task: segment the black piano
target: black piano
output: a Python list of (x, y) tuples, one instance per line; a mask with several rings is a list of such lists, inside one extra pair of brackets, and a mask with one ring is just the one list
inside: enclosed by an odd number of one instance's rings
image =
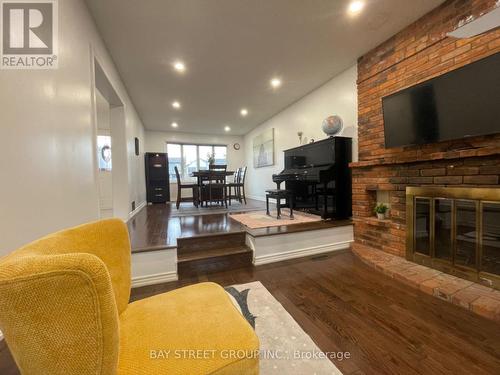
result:
[(285, 182), (287, 190), (291, 191), (295, 198), (295, 209), (320, 215), (324, 218), (346, 219), (352, 217), (352, 190), (351, 173), (349, 165), (352, 159), (352, 139), (345, 137), (330, 137), (330, 138), (294, 148), (284, 151), (285, 168), (281, 173), (273, 175), (273, 181), (277, 184), (277, 188), (281, 189), (281, 184)]

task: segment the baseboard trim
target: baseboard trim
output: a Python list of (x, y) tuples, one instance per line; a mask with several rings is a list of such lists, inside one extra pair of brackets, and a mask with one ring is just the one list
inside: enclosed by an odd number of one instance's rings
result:
[(333, 244), (323, 245), (284, 252), (266, 255), (255, 257), (254, 262), (255, 266), (271, 263), (314, 255), (335, 251), (348, 249), (354, 241), (346, 241)]
[(259, 196), (251, 195), (247, 195), (247, 198), (259, 201), (265, 202), (266, 200), (265, 196)]
[(144, 276), (140, 276), (138, 277), (132, 278), (132, 288), (134, 288), (152, 285), (164, 283), (178, 280), (177, 272), (173, 271), (163, 273)]
[(127, 222), (129, 221), (145, 207), (147, 206), (147, 202), (145, 201), (141, 203), (137, 206), (135, 210), (129, 213), (128, 217)]

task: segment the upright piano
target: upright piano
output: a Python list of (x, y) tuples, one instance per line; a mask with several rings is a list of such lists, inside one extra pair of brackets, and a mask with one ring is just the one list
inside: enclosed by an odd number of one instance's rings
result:
[(295, 198), (295, 209), (301, 210), (320, 215), (324, 218), (346, 219), (352, 216), (352, 190), (351, 173), (349, 165), (352, 159), (352, 139), (345, 137), (331, 137), (326, 139), (284, 151), (285, 168), (281, 173), (273, 175), (273, 181), (277, 184), (277, 188), (281, 189), (281, 184), (285, 182), (287, 190), (291, 191)]

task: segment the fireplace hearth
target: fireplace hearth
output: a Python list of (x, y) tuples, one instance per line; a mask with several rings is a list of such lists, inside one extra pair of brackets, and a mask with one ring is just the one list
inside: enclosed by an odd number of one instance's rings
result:
[(407, 234), (406, 259), (471, 281), (478, 282), (484, 285), (500, 289), (500, 188), (460, 188), (438, 187), (407, 187), (406, 192), (407, 218)]

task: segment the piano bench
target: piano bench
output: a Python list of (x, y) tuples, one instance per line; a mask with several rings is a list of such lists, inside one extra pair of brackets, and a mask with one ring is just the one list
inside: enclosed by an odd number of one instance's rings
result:
[[(277, 215), (277, 220), (281, 219), (281, 208), (288, 207), (290, 210), (290, 219), (294, 219), (293, 211), (294, 203), (294, 196), (292, 192), (288, 190), (275, 189), (271, 190), (266, 190), (266, 214), (270, 216), (269, 203), (269, 199), (276, 199)], [(281, 205), (281, 199), (285, 199), (285, 204)]]

